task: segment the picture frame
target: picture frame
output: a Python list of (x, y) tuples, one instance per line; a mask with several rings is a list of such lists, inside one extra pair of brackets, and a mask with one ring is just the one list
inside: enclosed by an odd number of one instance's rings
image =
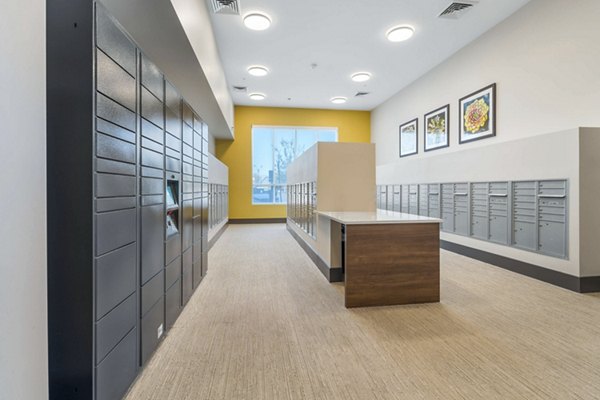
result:
[(418, 117), (399, 126), (399, 157), (404, 157), (416, 154), (418, 153)]
[(459, 100), (459, 143), (461, 144), (496, 136), (496, 82), (464, 97)]
[(450, 143), (450, 105), (448, 104), (424, 115), (424, 151), (430, 151), (449, 147)]

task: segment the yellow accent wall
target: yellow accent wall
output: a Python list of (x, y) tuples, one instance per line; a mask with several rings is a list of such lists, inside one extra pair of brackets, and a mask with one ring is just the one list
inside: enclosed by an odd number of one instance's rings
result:
[(348, 111), (309, 109), (236, 106), (234, 112), (235, 140), (231, 141), (223, 140), (216, 140), (216, 157), (229, 167), (229, 219), (286, 218), (286, 207), (282, 205), (252, 205), (252, 125), (319, 127), (338, 127), (338, 142), (355, 142), (370, 143), (370, 111)]

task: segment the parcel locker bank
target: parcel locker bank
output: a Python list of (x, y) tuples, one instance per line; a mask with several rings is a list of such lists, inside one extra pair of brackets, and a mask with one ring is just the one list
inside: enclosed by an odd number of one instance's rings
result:
[(165, 77), (100, 5), (92, 1), (74, 4), (50, 0), (47, 4), (47, 86), (48, 285), (49, 382), (51, 399), (79, 399), (116, 400), (122, 397), (142, 366), (151, 356), (207, 271), (207, 196), (206, 189), (208, 128)]

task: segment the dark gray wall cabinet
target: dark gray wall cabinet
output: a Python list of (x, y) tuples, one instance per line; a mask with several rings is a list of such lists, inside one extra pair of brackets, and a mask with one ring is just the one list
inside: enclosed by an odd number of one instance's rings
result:
[(51, 399), (79, 399), (116, 400), (121, 398), (137, 375), (139, 369), (150, 357), (207, 271), (208, 197), (208, 127), (186, 103), (157, 67), (142, 52), (104, 8), (92, 1), (68, 2), (49, 0), (47, 4), (47, 77), (48, 289), (49, 379)]

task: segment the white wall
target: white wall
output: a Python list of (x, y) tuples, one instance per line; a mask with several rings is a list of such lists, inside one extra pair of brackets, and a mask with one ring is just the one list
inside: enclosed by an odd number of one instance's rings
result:
[(0, 399), (41, 400), (48, 398), (47, 361), (46, 236), (45, 99), (45, 1), (41, 0), (3, 1), (0, 16), (0, 118), (2, 122), (0, 156), (0, 208), (4, 212), (0, 229)]
[(441, 152), (426, 158), (415, 159), (412, 163), (404, 164), (393, 163), (376, 167), (378, 184), (465, 182), (523, 180), (538, 179), (569, 179), (569, 258), (565, 260), (458, 235), (441, 232), (441, 238), (445, 240), (541, 266), (575, 276), (583, 276), (580, 266), (580, 190), (585, 189), (580, 187), (580, 129), (570, 130), (540, 135), (499, 143), (493, 146), (480, 147), (476, 152), (464, 148), (460, 151), (448, 153)]
[(208, 182), (212, 184), (228, 185), (228, 175), (229, 171), (227, 166), (222, 162), (216, 158), (213, 154), (209, 154), (208, 164), (209, 172)]
[[(439, 66), (371, 112), (372, 141), (377, 144), (377, 165), (395, 162), (408, 165), (416, 158), (436, 156), (443, 153), (476, 148), (528, 136), (576, 128), (582, 126), (600, 126), (600, 77), (599, 73), (600, 57), (600, 0), (532, 0), (529, 4)], [(497, 82), (497, 137), (461, 145), (458, 144), (458, 99), (493, 82)], [(399, 161), (398, 154), (398, 126), (418, 116), (422, 128), (424, 114), (449, 103), (451, 108), (450, 127), (451, 148), (424, 153), (422, 129), (419, 138), (419, 154)]]
[(215, 97), (231, 130), (231, 136), (233, 139), (234, 113), (234, 107), (228, 84), (222, 64), (211, 22), (210, 13), (206, 0), (171, 0), (183, 27), (201, 65)]

